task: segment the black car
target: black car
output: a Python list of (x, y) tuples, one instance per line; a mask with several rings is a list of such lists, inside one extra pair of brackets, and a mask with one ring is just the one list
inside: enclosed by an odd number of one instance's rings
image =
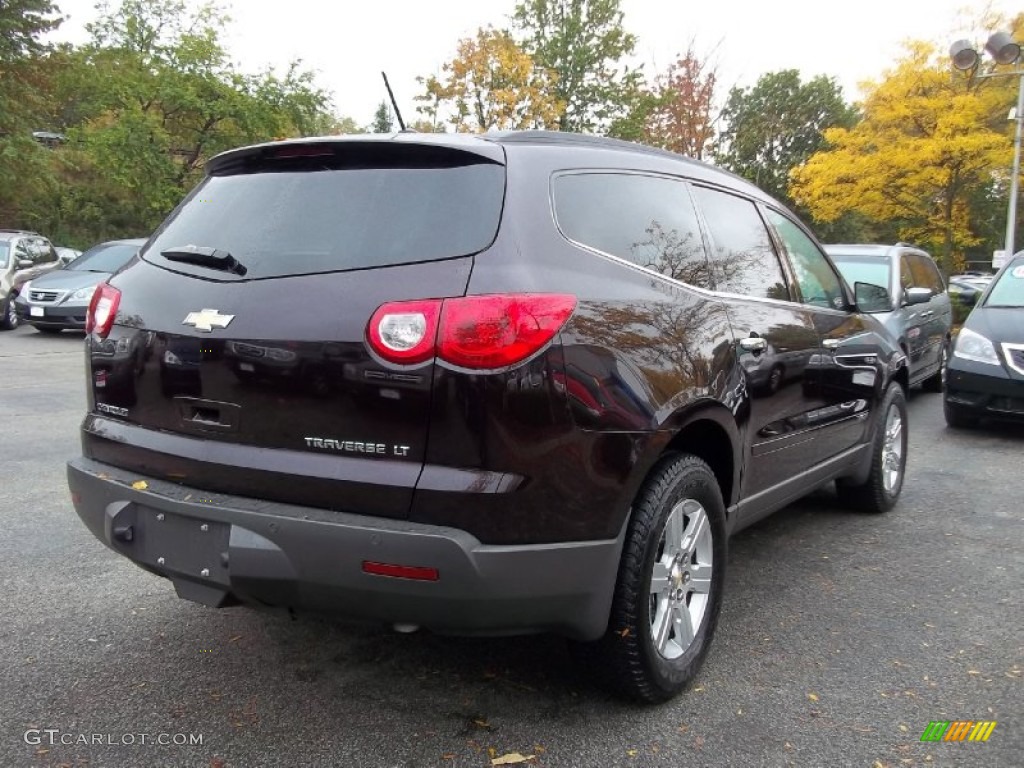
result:
[(125, 265), (138, 251), (145, 239), (127, 239), (106, 242), (92, 247), (68, 265), (31, 280), (23, 285), (15, 303), (20, 321), (30, 324), (41, 332), (58, 333), (67, 329), (81, 330), (85, 328), (86, 314), (95, 287)]
[[(90, 309), (87, 370), (92, 382), (82, 433), (84, 455), (69, 463), (69, 482), (77, 514), (101, 541), (147, 570), (170, 579), (181, 597), (218, 607), (237, 602), (321, 611), (456, 634), (561, 633), (620, 691), (645, 702), (672, 697), (694, 676), (710, 644), (722, 599), (727, 536), (832, 480), (851, 503), (876, 513), (890, 509), (900, 495), (907, 452), (906, 357), (880, 323), (857, 308), (885, 309), (889, 292), (868, 283), (849, 290), (813, 236), (782, 206), (739, 178), (674, 154), (617, 141), (557, 133), (527, 132), (471, 136), (415, 134), (277, 142), (225, 152), (208, 162), (207, 177), (158, 230), (133, 263), (97, 290)], [(176, 375), (170, 388), (144, 372), (128, 400), (95, 387), (103, 347), (142, 333), (152, 336), (151, 366)], [(769, 353), (786, 362), (787, 374), (768, 387), (750, 385), (755, 360)], [(306, 375), (326, 376), (324, 388), (303, 383)]]
[(974, 307), (957, 336), (947, 368), (944, 407), (946, 421), (950, 427), (972, 427), (984, 418), (1024, 422), (1024, 253), (1018, 253), (1000, 271)]

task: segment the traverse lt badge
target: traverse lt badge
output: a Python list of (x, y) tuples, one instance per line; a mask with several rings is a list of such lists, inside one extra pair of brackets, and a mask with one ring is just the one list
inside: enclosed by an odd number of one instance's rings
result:
[(217, 309), (205, 308), (198, 312), (191, 312), (187, 315), (182, 324), (194, 326), (198, 331), (207, 332), (211, 332), (213, 327), (224, 328), (234, 319), (235, 315), (221, 315)]

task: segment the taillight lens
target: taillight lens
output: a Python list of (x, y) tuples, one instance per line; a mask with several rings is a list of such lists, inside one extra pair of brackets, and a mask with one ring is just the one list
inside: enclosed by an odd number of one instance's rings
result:
[(569, 319), (576, 307), (576, 297), (564, 294), (500, 294), (392, 303), (381, 306), (372, 317), (367, 330), (368, 341), (374, 352), (387, 361), (406, 365), (422, 363), (436, 356), (452, 365), (467, 369), (480, 370), (505, 368), (527, 359), (542, 349)]
[(101, 283), (96, 289), (91, 299), (86, 319), (86, 332), (94, 334), (100, 338), (105, 338), (109, 333), (115, 319), (121, 295), (120, 291), (107, 283)]
[(385, 360), (405, 365), (421, 363), (433, 357), (441, 304), (441, 300), (431, 300), (389, 303), (381, 306), (373, 315), (368, 327), (368, 335), (371, 346)]

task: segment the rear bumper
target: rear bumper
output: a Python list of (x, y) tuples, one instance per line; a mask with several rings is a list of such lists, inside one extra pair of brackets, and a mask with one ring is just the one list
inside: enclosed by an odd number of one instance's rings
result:
[[(81, 457), (68, 463), (68, 481), (76, 511), (98, 540), (144, 568), (170, 579), (181, 597), (217, 607), (239, 601), (385, 622), (419, 625), (446, 634), (510, 634), (552, 632), (583, 640), (598, 639), (606, 629), (625, 529), (613, 540), (527, 545), (486, 545), (462, 530), (209, 493), (145, 477), (146, 488), (138, 488), (139, 475)], [(437, 569), (437, 581), (425, 581), (367, 574), (362, 569), (366, 561)]]

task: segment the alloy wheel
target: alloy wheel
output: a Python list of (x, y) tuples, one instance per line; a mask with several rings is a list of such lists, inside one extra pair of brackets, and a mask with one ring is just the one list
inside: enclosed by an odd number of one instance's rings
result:
[(891, 404), (886, 417), (883, 447), (883, 484), (886, 491), (890, 494), (899, 488), (903, 467), (902, 463), (903, 455), (903, 421), (900, 411), (895, 404)]
[(652, 571), (650, 591), (650, 617), (652, 642), (660, 655), (668, 659), (678, 658), (691, 646), (704, 619), (709, 603), (713, 569), (713, 543), (710, 523), (704, 507), (696, 500), (686, 499), (677, 504), (668, 515)]

